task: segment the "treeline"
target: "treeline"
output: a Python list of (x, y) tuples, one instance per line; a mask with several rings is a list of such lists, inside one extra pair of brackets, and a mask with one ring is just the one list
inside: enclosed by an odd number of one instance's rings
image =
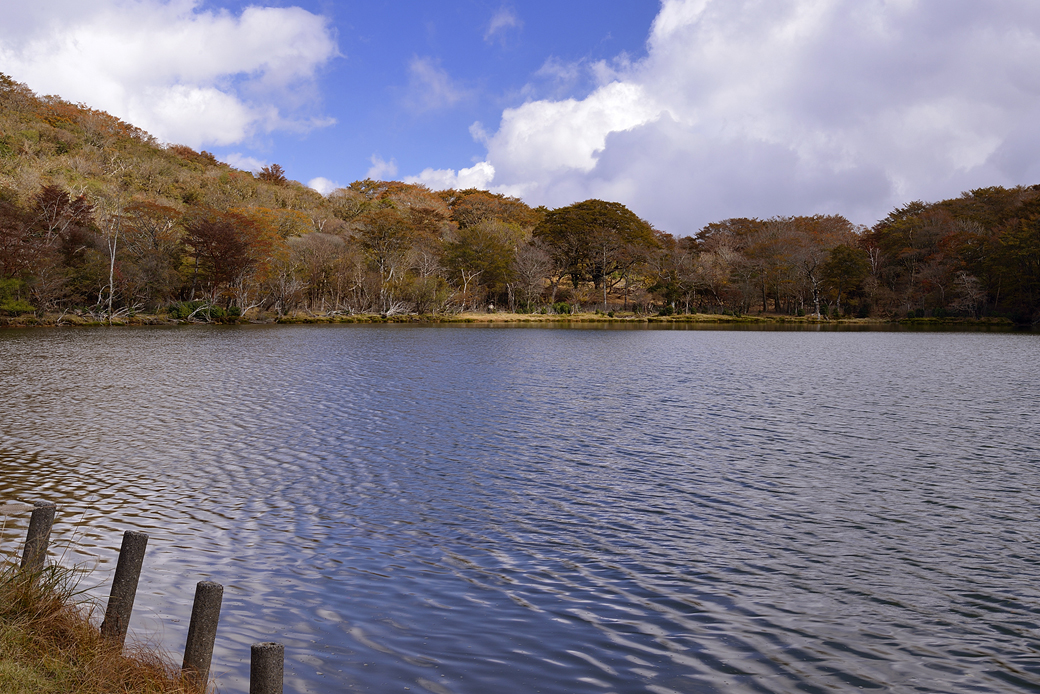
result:
[(590, 200), (554, 210), (532, 208), (518, 199), (478, 190), (438, 191), (399, 182), (358, 181), (325, 197), (287, 178), (276, 164), (254, 174), (233, 169), (206, 153), (175, 145), (161, 146), (148, 134), (105, 113), (35, 93), (0, 74), (0, 314), (75, 312), (101, 318), (148, 311), (207, 320), (253, 312), (433, 313), (502, 308), (517, 311), (566, 312), (578, 307), (608, 311), (758, 313), (872, 316), (1008, 316), (1021, 323), (1040, 321), (1040, 187), (978, 190), (935, 204), (910, 203), (869, 229), (857, 227), (841, 216), (735, 219), (710, 224), (694, 236), (677, 238), (654, 228), (619, 203)]
[(729, 311), (898, 317), (1007, 317), (1021, 324), (1040, 322), (1040, 186), (1009, 188), (995, 187), (970, 191), (957, 198), (930, 204), (914, 202), (897, 209), (871, 228), (856, 228), (840, 215), (765, 219), (736, 219), (710, 224), (692, 238), (670, 240), (670, 250), (661, 257), (666, 265), (652, 273), (661, 279), (653, 286), (672, 306), (702, 310), (710, 306)]

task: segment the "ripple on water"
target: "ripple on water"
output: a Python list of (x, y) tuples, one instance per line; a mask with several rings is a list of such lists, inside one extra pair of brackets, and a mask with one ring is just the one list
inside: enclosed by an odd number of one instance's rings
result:
[[(397, 327), (251, 327), (0, 332), (0, 502), (53, 498), (62, 508), (56, 539), (66, 562), (89, 565), (96, 596), (105, 593), (123, 529), (144, 528), (152, 537), (132, 627), (179, 654), (196, 580), (218, 580), (226, 589), (214, 670), (223, 691), (244, 691), (250, 642), (274, 639), (287, 644), (287, 683), (293, 691), (421, 689), (432, 692), (820, 692), (847, 689), (1008, 692), (1040, 687), (1037, 637), (1038, 390), (1032, 375), (1040, 349), (1035, 335), (420, 329)], [(0, 536), (6, 549), (21, 539), (27, 516), (5, 519)]]

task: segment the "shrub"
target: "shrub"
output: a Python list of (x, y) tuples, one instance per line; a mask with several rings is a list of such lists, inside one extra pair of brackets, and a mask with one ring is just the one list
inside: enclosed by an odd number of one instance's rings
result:
[(1, 557), (0, 562), (0, 691), (9, 692), (29, 691), (44, 693), (75, 692), (82, 694), (110, 694), (132, 692), (143, 694), (202, 694), (199, 690), (182, 682), (174, 666), (161, 654), (131, 644), (123, 654), (103, 638), (90, 619), (97, 606), (85, 601), (78, 583), (83, 574), (80, 570), (50, 565), (36, 571), (21, 571), (13, 557)]
[(16, 316), (21, 314), (34, 312), (36, 308), (27, 302), (17, 297), (16, 294), (22, 285), (21, 281), (14, 279), (0, 279), (0, 315)]
[(200, 301), (191, 301), (189, 302), (179, 302), (172, 305), (168, 308), (168, 314), (171, 319), (180, 320), (184, 320), (188, 318), (197, 310), (205, 306), (208, 302)]
[(558, 302), (552, 305), (552, 309), (554, 313), (564, 315), (568, 315), (572, 313), (572, 309), (571, 305), (565, 302)]

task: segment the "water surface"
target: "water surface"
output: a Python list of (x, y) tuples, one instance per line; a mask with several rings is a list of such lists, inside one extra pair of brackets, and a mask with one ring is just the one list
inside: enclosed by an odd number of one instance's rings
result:
[[(56, 541), (64, 562), (90, 565), (94, 595), (105, 596), (123, 529), (145, 529), (151, 538), (131, 629), (180, 657), (196, 581), (217, 580), (226, 588), (214, 669), (221, 692), (247, 691), (249, 643), (275, 639), (287, 645), (287, 691), (547, 692), (830, 692), (857, 689), (933, 692), (1015, 692), (1040, 690), (1040, 521), (1039, 337), (1011, 334), (688, 331), (380, 326), (252, 326), (0, 331), (0, 501), (52, 499), (61, 507)], [(12, 550), (24, 533), (25, 518), (7, 519), (2, 548)]]

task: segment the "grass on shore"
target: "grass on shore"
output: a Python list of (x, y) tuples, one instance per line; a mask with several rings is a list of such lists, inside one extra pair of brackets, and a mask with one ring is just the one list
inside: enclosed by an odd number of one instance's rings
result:
[(92, 619), (97, 609), (84, 601), (76, 589), (81, 573), (54, 564), (34, 572), (22, 572), (12, 558), (0, 558), (0, 693), (9, 694), (197, 694), (199, 690), (192, 688), (180, 679), (179, 672), (160, 652), (138, 646), (130, 646), (122, 651), (103, 640)]
[[(962, 326), (1013, 326), (1008, 318), (908, 318), (888, 317), (858, 318), (822, 318), (811, 315), (795, 316), (776, 314), (698, 314), (650, 315), (631, 312), (557, 314), (494, 312), (473, 312), (438, 314), (397, 314), (388, 316), (377, 314), (316, 314), (302, 311), (280, 316), (273, 313), (258, 313), (254, 311), (236, 321), (243, 323), (317, 324), (354, 323), (418, 323), (422, 324), (465, 323), (501, 324), (506, 323), (606, 323), (621, 324), (644, 323), (648, 324), (689, 323), (709, 324), (864, 325), (896, 324), (920, 326), (939, 325)], [(107, 321), (68, 314), (44, 314), (40, 316), (27, 314), (18, 317), (0, 316), (0, 328), (50, 327), (61, 326), (108, 326)], [(178, 325), (187, 321), (171, 319), (168, 314), (140, 314), (114, 319), (111, 326)]]

